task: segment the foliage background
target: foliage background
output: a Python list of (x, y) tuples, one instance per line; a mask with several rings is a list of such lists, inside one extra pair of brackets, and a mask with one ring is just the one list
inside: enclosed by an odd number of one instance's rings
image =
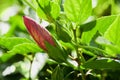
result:
[[(69, 40), (73, 37), (73, 35), (68, 36), (67, 37), (58, 30), (60, 32), (56, 35), (54, 28), (54, 24), (50, 24), (47, 22), (52, 22), (50, 18), (46, 23), (46, 18), (39, 9), (36, 11), (30, 6), (33, 2), (35, 8), (36, 6), (35, 0), (0, 0), (0, 80), (30, 80), (30, 76), (33, 80), (62, 80), (64, 77), (64, 80), (77, 80), (81, 79), (80, 72), (81, 71), (76, 70), (69, 66), (66, 66), (62, 64), (58, 65), (58, 63), (48, 58), (48, 55), (40, 48), (37, 45), (31, 37), (27, 31), (24, 24), (22, 19), (23, 15), (27, 15), (31, 17), (38, 22), (43, 26), (48, 26), (47, 29), (51, 32), (54, 37), (59, 36), (58, 40), (63, 47), (67, 48), (67, 53), (73, 53), (74, 55), (74, 49)], [(119, 74), (120, 72), (120, 60), (119, 62), (120, 56), (120, 48), (119, 50), (120, 44), (119, 33), (120, 25), (119, 23), (120, 19), (119, 15), (120, 11), (120, 1), (118, 0), (92, 0), (92, 14), (87, 13), (87, 11), (90, 12), (86, 9), (82, 8), (87, 14), (81, 13), (83, 21), (82, 19), (80, 22), (79, 18), (73, 16), (72, 14), (78, 13), (79, 9), (75, 8), (76, 12), (67, 13), (67, 6), (69, 9), (69, 0), (66, 0), (66, 5), (65, 10), (68, 15), (61, 14), (60, 17), (61, 21), (60, 21), (62, 25), (71, 25), (72, 21), (78, 23), (76, 24), (81, 26), (78, 30), (78, 35), (80, 34), (79, 31), (83, 30), (83, 32), (81, 36), (77, 36), (81, 39), (82, 43), (80, 47), (84, 48), (83, 49), (83, 56), (85, 57), (86, 63), (82, 66), (86, 69), (83, 71), (87, 74), (86, 79), (89, 80), (120, 80)], [(52, 12), (51, 15), (54, 19), (57, 17), (59, 13), (58, 8), (56, 9), (58, 10)], [(68, 29), (65, 29), (65, 30), (69, 35), (70, 33)], [(86, 5), (90, 5), (87, 2), (83, 4)], [(63, 10), (63, 6), (61, 4), (61, 11)], [(57, 78), (59, 75), (59, 79), (55, 79), (57, 75)], [(71, 23), (70, 23), (68, 19), (70, 19)], [(60, 1), (58, 0), (52, 0), (55, 1)], [(31, 60), (32, 62), (32, 68), (31, 65)], [(73, 3), (77, 4), (76, 2)], [(40, 0), (43, 1), (45, 0)], [(78, 1), (80, 0), (75, 0)], [(74, 4), (73, 7), (75, 6)], [(28, 69), (31, 68), (30, 70)]]

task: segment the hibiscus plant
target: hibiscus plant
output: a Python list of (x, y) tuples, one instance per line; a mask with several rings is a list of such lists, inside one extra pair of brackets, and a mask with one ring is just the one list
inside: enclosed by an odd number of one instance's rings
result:
[[(13, 35), (13, 31), (18, 27), (12, 27), (7, 33), (0, 37), (0, 46), (2, 53), (0, 56), (0, 64), (3, 65), (6, 63), (10, 63), (5, 66), (3, 71), (1, 72), (3, 76), (7, 76), (11, 74), (5, 74), (5, 68), (9, 66), (13, 69), (14, 67), (14, 72), (9, 72), (14, 75), (17, 73), (20, 77), (17, 79), (23, 80), (106, 80), (108, 79), (113, 80), (112, 75), (116, 75), (113, 73), (119, 73), (120, 65), (120, 41), (119, 37), (120, 33), (120, 16), (114, 13), (115, 3), (111, 1), (107, 0), (105, 1), (107, 6), (111, 5), (111, 13), (106, 16), (101, 14), (95, 16), (95, 11), (100, 9), (99, 7), (102, 2), (100, 3), (100, 0), (96, 0), (99, 2), (98, 6), (95, 9), (92, 3), (95, 0), (23, 0), (22, 2), (27, 5), (32, 13), (21, 15), (20, 20), (22, 24), (19, 26), (24, 26), (20, 29), (23, 30), (25, 36), (20, 37), (20, 36)], [(13, 21), (14, 24), (15, 22), (19, 25), (19, 21)], [(120, 77), (117, 76), (115, 80), (120, 79)], [(46, 23), (44, 25), (41, 23)], [(11, 21), (12, 22), (12, 18)]]

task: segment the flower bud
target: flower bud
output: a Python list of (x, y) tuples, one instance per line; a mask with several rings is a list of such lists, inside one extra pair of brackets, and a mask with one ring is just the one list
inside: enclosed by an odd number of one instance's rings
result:
[(41, 26), (36, 22), (32, 19), (26, 16), (23, 16), (24, 22), (25, 25), (28, 31), (37, 43), (43, 50), (47, 51), (47, 49), (45, 43), (46, 42), (47, 42), (51, 45), (55, 46), (55, 43), (53, 38), (47, 29)]

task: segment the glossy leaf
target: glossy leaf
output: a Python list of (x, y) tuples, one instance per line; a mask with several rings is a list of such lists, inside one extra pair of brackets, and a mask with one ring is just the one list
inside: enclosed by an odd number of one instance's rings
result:
[(52, 71), (51, 79), (54, 80), (64, 80), (63, 74), (61, 69), (59, 65), (54, 69), (53, 73)]
[(118, 53), (119, 55), (120, 51), (119, 46), (116, 45), (111, 43), (111, 42), (106, 39), (102, 37), (98, 37), (96, 40), (96, 44), (97, 43), (101, 45), (105, 48), (105, 50), (109, 56), (113, 56), (114, 58)]
[(31, 43), (31, 41), (25, 38), (15, 37), (4, 37), (0, 38), (0, 46), (1, 46), (8, 49), (9, 50), (10, 50), (15, 46), (19, 44), (26, 43)]
[(92, 11), (92, 7), (91, 0), (65, 0), (64, 7), (64, 8), (66, 15), (71, 21), (76, 22), (82, 23), (83, 22), (90, 16)]
[[(46, 12), (48, 12), (49, 13), (49, 8), (48, 7), (49, 7), (49, 2), (50, 2), (50, 0), (46, 0), (44, 1), (44, 0), (37, 0), (38, 2), (37, 3), (38, 3), (37, 12), (38, 15), (41, 19), (44, 19), (44, 20), (49, 20), (47, 19), (47, 15)], [(46, 10), (45, 10), (46, 7)], [(48, 8), (48, 9), (47, 9)]]
[(105, 33), (104, 37), (108, 40), (114, 44), (119, 46), (120, 48), (120, 37), (119, 39), (120, 31), (120, 25), (119, 20), (120, 22), (120, 17), (119, 15), (110, 27), (109, 27)]
[[(96, 0), (98, 1), (95, 0), (96, 4), (97, 5), (92, 6), (94, 7), (93, 11), (93, 15), (94, 14), (99, 17), (104, 16), (110, 15), (111, 13), (110, 9), (111, 11), (111, 6), (110, 5), (112, 1), (108, 0)], [(113, 0), (113, 1), (114, 1), (115, 0)], [(93, 1), (93, 3), (94, 3), (94, 2)]]
[(58, 3), (59, 2), (47, 0), (43, 1), (45, 0), (39, 0), (39, 6), (37, 10), (39, 11), (37, 12), (40, 18), (50, 21), (52, 20), (50, 19), (55, 19), (59, 16), (60, 12), (60, 7)]
[(50, 58), (56, 61), (62, 63), (60, 62), (65, 62), (67, 58), (67, 53), (65, 53), (65, 51), (59, 46), (57, 42), (55, 43), (58, 45), (54, 46), (53, 46), (46, 42), (46, 46), (48, 50), (47, 51)]
[(11, 25), (16, 26), (23, 31), (26, 31), (26, 29), (22, 20), (22, 16), (20, 15), (17, 15), (10, 17), (9, 23), (10, 21)]
[(17, 54), (26, 55), (28, 53), (35, 53), (41, 51), (42, 51), (36, 44), (32, 43), (21, 43), (23, 44), (19, 44), (13, 47), (13, 49), (12, 49), (6, 53), (2, 53), (4, 54), (0, 57), (0, 60), (4, 62), (8, 60), (13, 57), (13, 56)]
[(50, 13), (52, 18), (56, 19), (60, 14), (60, 7), (58, 3), (52, 2), (50, 3), (51, 9)]
[(58, 37), (59, 37), (59, 39), (65, 42), (70, 42), (72, 38), (71, 37), (69, 33), (67, 32), (70, 32), (65, 29), (63, 29), (65, 28), (60, 25), (59, 24), (56, 28), (56, 32)]
[(120, 13), (120, 9), (119, 4), (120, 6), (120, 1), (118, 0), (112, 0), (111, 3), (111, 14), (114, 15), (115, 15)]
[[(81, 37), (82, 41), (83, 42), (87, 44), (89, 44), (91, 40), (98, 30), (101, 34), (102, 35), (103, 35), (107, 29), (108, 28), (109, 28), (112, 23), (113, 23), (117, 16), (105, 16), (107, 17), (98, 18), (97, 20), (87, 23), (83, 25), (81, 25), (81, 29), (83, 32)], [(102, 25), (102, 26), (101, 27), (101, 25)]]
[[(120, 17), (119, 15), (110, 27), (109, 27), (105, 33), (104, 37), (112, 43), (111, 47), (112, 46), (113, 46), (112, 50), (109, 46), (107, 48), (106, 46), (106, 51), (109, 51), (107, 52), (113, 54), (111, 55), (119, 54), (120, 52), (120, 48), (119, 50), (120, 44), (120, 38), (119, 37), (120, 33), (119, 28), (120, 30), (120, 25), (119, 20), (120, 22)], [(116, 47), (115, 48), (115, 46), (116, 46)], [(116, 51), (117, 51), (117, 52), (116, 53)]]
[(42, 8), (44, 8), (49, 5), (50, 0), (38, 0), (40, 5), (41, 5)]
[(80, 16), (80, 21), (81, 23), (85, 21), (87, 19), (88, 19), (89, 16), (91, 16), (92, 10), (92, 0), (80, 0), (82, 1), (81, 5)]
[(47, 17), (43, 10), (38, 6), (37, 8), (37, 12), (38, 16), (42, 19), (47, 20)]
[(88, 62), (86, 62), (83, 66), (83, 67), (91, 69), (120, 69), (120, 63), (114, 60), (110, 59), (99, 59), (101, 60), (96, 60)]

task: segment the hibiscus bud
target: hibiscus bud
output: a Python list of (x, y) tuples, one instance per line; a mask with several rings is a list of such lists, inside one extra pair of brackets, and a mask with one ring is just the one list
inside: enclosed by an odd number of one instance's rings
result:
[(37, 43), (43, 50), (47, 51), (47, 49), (45, 43), (46, 42), (47, 42), (51, 45), (55, 46), (55, 43), (52, 36), (50, 34), (48, 30), (41, 26), (36, 22), (32, 19), (26, 16), (23, 16), (24, 22), (25, 25), (28, 31)]

